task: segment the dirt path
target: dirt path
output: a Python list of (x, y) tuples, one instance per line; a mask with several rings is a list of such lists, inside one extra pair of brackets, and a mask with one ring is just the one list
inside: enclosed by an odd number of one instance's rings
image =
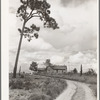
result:
[(68, 86), (65, 90), (60, 96), (55, 99), (56, 100), (96, 100), (96, 98), (93, 94), (92, 90), (89, 88), (87, 84), (78, 82), (72, 81), (67, 80), (67, 82)]

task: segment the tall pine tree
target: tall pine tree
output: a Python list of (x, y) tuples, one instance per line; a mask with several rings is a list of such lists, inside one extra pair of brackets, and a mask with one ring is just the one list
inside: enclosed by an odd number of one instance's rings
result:
[(13, 73), (13, 78), (16, 78), (16, 75), (18, 62), (20, 51), (23, 37), (28, 38), (26, 39), (30, 42), (34, 36), (36, 39), (37, 39), (39, 35), (38, 34), (38, 33), (40, 29), (40, 27), (38, 27), (33, 23), (29, 26), (31, 27), (26, 26), (26, 22), (27, 24), (29, 20), (35, 17), (38, 17), (42, 22), (43, 20), (44, 25), (43, 23), (44, 27), (55, 29), (58, 29), (59, 28), (57, 23), (56, 23), (55, 19), (50, 16), (50, 12), (51, 13), (49, 9), (51, 7), (49, 3), (48, 4), (46, 0), (20, 0), (21, 4), (22, 5), (18, 8), (17, 13), (17, 17), (20, 17), (21, 19), (22, 22), (23, 20), (23, 24), (21, 30), (19, 27), (18, 31), (20, 32), (20, 37), (17, 53), (15, 63)]

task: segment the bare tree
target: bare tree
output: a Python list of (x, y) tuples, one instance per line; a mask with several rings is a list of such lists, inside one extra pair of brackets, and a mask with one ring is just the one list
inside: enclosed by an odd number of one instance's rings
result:
[(19, 72), (19, 77), (21, 74), (21, 67), (20, 65)]
[(82, 71), (82, 66), (81, 64), (80, 71), (80, 76), (82, 76), (83, 70)]
[(20, 39), (18, 47), (18, 49), (16, 57), (15, 64), (13, 72), (13, 78), (16, 78), (16, 74), (18, 61), (19, 56), (22, 42), (23, 37), (27, 38), (29, 42), (31, 41), (34, 36), (37, 40), (38, 37), (38, 33), (36, 32), (39, 32), (40, 28), (33, 24), (30, 25), (30, 27), (27, 27), (26, 24), (29, 20), (35, 17), (38, 17), (42, 22), (43, 20), (44, 26), (44, 27), (56, 29), (59, 28), (57, 23), (56, 22), (54, 18), (50, 17), (50, 12), (49, 7), (50, 9), (50, 4), (46, 2), (48, 1), (44, 0), (40, 0), (42, 1), (38, 0), (21, 0), (19, 1), (23, 4), (18, 8), (17, 13), (17, 17), (20, 17), (21, 19), (22, 22), (23, 20), (23, 24), (21, 30), (19, 27), (18, 31), (20, 32)]

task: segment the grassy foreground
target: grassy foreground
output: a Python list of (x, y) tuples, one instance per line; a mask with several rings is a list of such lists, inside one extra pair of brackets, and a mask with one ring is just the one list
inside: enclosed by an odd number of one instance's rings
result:
[[(51, 75), (46, 74), (48, 75), (44, 74), (46, 75), (45, 76), (50, 77), (61, 78), (68, 80), (78, 81), (79, 82), (83, 82), (89, 84), (89, 86), (92, 90), (95, 96), (97, 97), (97, 75), (87, 75), (83, 74), (81, 77), (80, 74), (76, 73), (78, 74), (62, 74), (58, 73), (60, 74), (55, 74), (53, 75), (54, 74)], [(43, 74), (40, 75), (43, 75), (44, 76)]]
[(39, 76), (31, 75), (27, 75), (23, 78), (20, 78), (12, 79), (10, 74), (9, 85), (9, 89), (10, 87), (9, 94), (9, 100), (53, 100), (64, 90), (67, 85), (65, 81), (61, 79), (47, 78), (48, 77)]

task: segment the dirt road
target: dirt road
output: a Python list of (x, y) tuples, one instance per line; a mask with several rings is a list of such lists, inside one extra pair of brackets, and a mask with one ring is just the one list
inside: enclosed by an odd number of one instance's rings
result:
[(96, 98), (93, 94), (92, 90), (89, 88), (87, 84), (78, 82), (72, 81), (67, 80), (66, 83), (67, 81), (68, 86), (65, 90), (60, 96), (55, 99), (56, 100), (96, 100)]

